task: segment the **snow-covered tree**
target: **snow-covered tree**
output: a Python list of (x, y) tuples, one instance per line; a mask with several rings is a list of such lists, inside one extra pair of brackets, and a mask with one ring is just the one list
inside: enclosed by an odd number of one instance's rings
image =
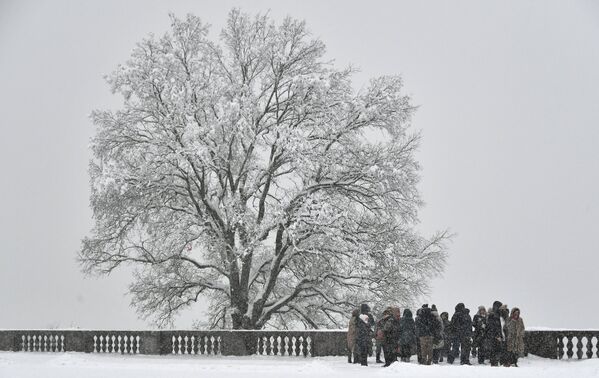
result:
[(124, 96), (123, 108), (117, 111), (93, 111), (92, 118), (98, 130), (92, 141), (94, 157), (90, 164), (94, 226), (90, 236), (85, 238), (79, 256), (86, 273), (108, 273), (123, 263), (135, 265), (135, 276), (130, 288), (137, 311), (164, 327), (178, 311), (200, 300), (210, 301), (209, 320), (212, 326), (253, 329), (268, 326), (332, 327), (346, 324), (347, 313), (360, 302), (408, 304), (426, 291), (429, 279), (440, 272), (444, 264), (444, 231), (425, 239), (415, 229), (421, 202), (417, 188), (419, 166), (414, 157), (420, 134), (408, 130), (414, 107), (402, 90), (402, 81), (397, 75), (373, 79), (365, 89), (356, 92), (352, 86), (352, 69), (338, 69), (324, 58), (325, 46), (319, 39), (312, 39), (303, 22), (288, 18), (278, 25), (265, 15), (251, 17), (233, 9), (217, 43), (208, 38), (208, 27), (192, 14), (183, 19), (172, 18), (172, 29), (161, 38), (151, 37), (138, 44), (129, 61), (107, 77), (113, 91)]

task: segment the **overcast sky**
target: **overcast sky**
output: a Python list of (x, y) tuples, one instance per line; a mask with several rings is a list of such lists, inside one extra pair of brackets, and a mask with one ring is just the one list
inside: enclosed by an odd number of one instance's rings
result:
[[(89, 206), (88, 145), (94, 129), (88, 117), (92, 109), (117, 107), (121, 100), (111, 94), (102, 77), (126, 60), (135, 44), (149, 33), (162, 34), (169, 26), (168, 12), (183, 16), (190, 11), (212, 25), (215, 39), (232, 6), (251, 13), (268, 11), (277, 21), (287, 15), (306, 20), (311, 31), (328, 45), (327, 56), (343, 67), (351, 63), (362, 69), (355, 82), (358, 87), (372, 76), (402, 73), (407, 91), (420, 107), (414, 119), (414, 127), (423, 131), (423, 143), (417, 156), (423, 167), (420, 189), (427, 206), (421, 211), (423, 233), (448, 228), (457, 234), (451, 246), (445, 275), (435, 281), (428, 301), (449, 312), (461, 300), (474, 311), (479, 304), (490, 306), (495, 299), (520, 307), (527, 326), (574, 328), (599, 328), (597, 291), (599, 263), (599, 3), (590, 1), (288, 1), (10, 1), (0, 1), (0, 328), (80, 327), (85, 328), (147, 328), (152, 326), (137, 318), (125, 294), (131, 278), (125, 270), (100, 279), (84, 278), (75, 260), (81, 239), (93, 226)], [(185, 328), (203, 313), (197, 308), (182, 315), (175, 326)]]

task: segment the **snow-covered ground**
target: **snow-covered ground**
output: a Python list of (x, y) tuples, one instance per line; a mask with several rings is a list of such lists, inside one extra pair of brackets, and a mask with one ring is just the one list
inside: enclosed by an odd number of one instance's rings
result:
[(92, 378), (101, 377), (118, 378), (122, 377), (133, 378), (242, 377), (270, 378), (319, 377), (333, 378), (372, 377), (459, 377), (463, 378), (476, 377), (540, 377), (544, 378), (583, 377), (599, 377), (599, 359), (576, 361), (558, 361), (531, 357), (522, 359), (519, 368), (511, 368), (483, 366), (464, 366), (443, 364), (428, 366), (420, 366), (415, 363), (397, 363), (388, 368), (372, 363), (367, 367), (350, 364), (342, 357), (311, 358), (275, 357), (203, 357), (181, 356), (157, 356), (141, 355), (131, 356), (72, 353), (52, 354), (46, 353), (0, 352), (0, 378), (42, 377), (47, 378)]

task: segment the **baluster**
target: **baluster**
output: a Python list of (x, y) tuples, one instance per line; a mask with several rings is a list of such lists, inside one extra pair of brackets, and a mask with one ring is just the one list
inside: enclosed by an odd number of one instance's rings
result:
[(190, 340), (191, 342), (191, 353), (195, 355), (197, 355), (197, 341), (195, 337), (195, 335), (192, 335)]
[(577, 337), (577, 341), (576, 345), (577, 349), (576, 355), (579, 360), (582, 359), (583, 354), (582, 347), (583, 349), (582, 337)]
[(289, 356), (289, 344), (290, 340), (288, 336), (285, 336), (284, 339), (284, 348), (283, 355)]
[(49, 347), (51, 352), (55, 352), (57, 351), (55, 345), (55, 337), (54, 335), (50, 335), (49, 338)]
[(564, 347), (563, 336), (559, 336), (558, 339), (558, 359), (562, 359), (564, 355)]
[(97, 353), (97, 342), (98, 340), (96, 335), (94, 335), (93, 338), (93, 353)]
[(22, 335), (21, 338), (21, 351), (26, 351), (25, 347), (26, 343), (25, 345), (25, 339), (26, 341), (25, 335)]
[(210, 335), (206, 335), (206, 353), (207, 355), (211, 355), (212, 354), (213, 346), (213, 340), (211, 336)]
[(60, 352), (65, 352), (65, 337), (64, 335), (60, 335)]
[(281, 337), (278, 335), (277, 334), (273, 341), (273, 346), (274, 344), (273, 351), (274, 355), (276, 356), (280, 356), (281, 348)]
[(139, 354), (140, 352), (141, 337), (139, 336), (140, 335), (136, 336), (136, 354)]
[(125, 353), (125, 344), (124, 346), (125, 341), (123, 336), (121, 335), (117, 335), (116, 338), (116, 353), (122, 354)]
[(206, 354), (206, 350), (207, 338), (203, 335), (202, 335), (199, 337), (200, 341), (199, 349), (201, 355), (205, 355)]
[(310, 336), (308, 336), (306, 340), (306, 348), (307, 356), (312, 356), (312, 340)]
[(258, 354), (261, 355), (265, 354), (264, 353), (265, 347), (265, 341), (263, 336), (258, 336), (259, 344)]
[(214, 336), (209, 336), (210, 343), (210, 347), (209, 354), (214, 355), (218, 354), (217, 353), (217, 349), (216, 340)]
[(291, 354), (292, 356), (296, 356), (296, 342), (297, 340), (295, 336), (294, 335), (291, 339)]
[(33, 349), (34, 352), (37, 352), (37, 335), (33, 335), (32, 339)]
[(183, 354), (189, 354), (188, 347), (188, 337), (186, 334), (183, 338)]
[(221, 336), (219, 336), (217, 337), (218, 347), (217, 354), (220, 355), (222, 354), (221, 347), (222, 343)]
[(590, 359), (593, 355), (593, 345), (592, 340), (593, 338), (590, 334), (588, 337), (587, 335), (586, 352), (586, 357)]
[(44, 352), (48, 352), (47, 345), (47, 335), (44, 335), (43, 338), (43, 350)]
[(221, 343), (220, 340), (220, 336), (215, 336), (214, 347), (214, 354), (216, 355), (220, 355), (220, 347)]
[(177, 347), (178, 353), (176, 354), (182, 354), (182, 337), (179, 335), (177, 338), (177, 343), (178, 349)]
[(573, 347), (572, 336), (566, 336), (568, 341), (567, 342), (566, 346), (567, 348), (567, 353), (568, 359), (570, 359), (572, 358), (574, 353), (573, 351)]
[(176, 354), (175, 349), (175, 339), (176, 341), (174, 334), (171, 339), (172, 343), (172, 354)]
[(305, 348), (304, 341), (305, 341), (303, 336), (300, 336), (299, 339), (299, 351), (298, 355), (305, 355)]

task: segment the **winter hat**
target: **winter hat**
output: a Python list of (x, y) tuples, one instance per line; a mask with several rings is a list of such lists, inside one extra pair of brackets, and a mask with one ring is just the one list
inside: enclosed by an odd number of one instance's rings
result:
[(499, 308), (503, 305), (502, 302), (498, 301), (496, 301), (493, 303), (492, 310), (495, 311), (499, 310)]
[(431, 308), (432, 311), (435, 312), (437, 311), (437, 308), (435, 304), (433, 304)]

